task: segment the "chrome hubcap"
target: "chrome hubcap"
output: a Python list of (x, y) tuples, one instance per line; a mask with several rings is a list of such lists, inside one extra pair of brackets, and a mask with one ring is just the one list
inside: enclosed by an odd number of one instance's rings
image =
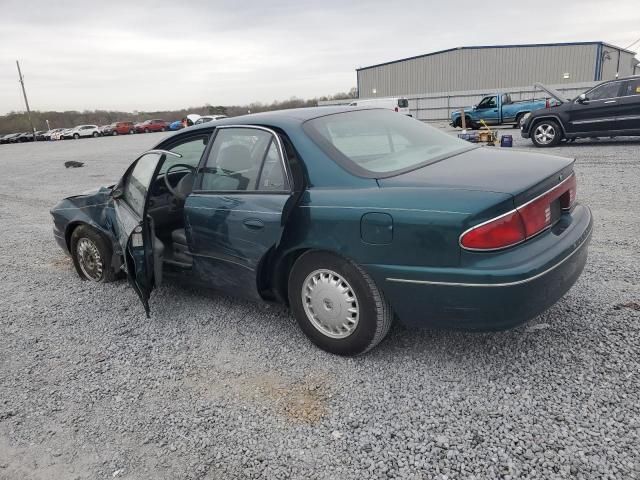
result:
[(556, 137), (556, 132), (553, 126), (546, 124), (540, 124), (536, 129), (534, 134), (537, 141), (542, 144), (547, 144), (551, 142)]
[(78, 241), (76, 249), (77, 256), (80, 267), (86, 278), (94, 281), (98, 281), (102, 278), (103, 266), (103, 262), (98, 249), (94, 242), (87, 238), (82, 238)]
[(357, 326), (359, 319), (359, 310), (358, 301), (351, 287), (345, 279), (337, 273), (330, 270), (320, 269), (309, 274), (303, 284), (301, 295), (305, 312), (309, 320), (316, 329), (326, 336), (337, 339), (345, 338), (352, 334)]

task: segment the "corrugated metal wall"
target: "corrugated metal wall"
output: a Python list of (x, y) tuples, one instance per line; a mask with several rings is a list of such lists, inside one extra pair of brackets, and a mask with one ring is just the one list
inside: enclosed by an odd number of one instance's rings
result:
[[(364, 69), (358, 71), (358, 84), (360, 98), (418, 94), (435, 92), (486, 89), (503, 89), (514, 86), (530, 84), (535, 81), (551, 84), (572, 83), (594, 81), (598, 43), (583, 45), (564, 45), (552, 46), (483, 48), (461, 49)], [(608, 68), (611, 63), (615, 69), (616, 61), (605, 61), (602, 68)], [(570, 74), (568, 79), (563, 78), (565, 73)]]
[(627, 52), (614, 49), (605, 45), (603, 46), (602, 75), (602, 80), (609, 80), (614, 78), (618, 67), (618, 55), (620, 55), (619, 64), (619, 77), (634, 75), (634, 67), (636, 63), (635, 56)]

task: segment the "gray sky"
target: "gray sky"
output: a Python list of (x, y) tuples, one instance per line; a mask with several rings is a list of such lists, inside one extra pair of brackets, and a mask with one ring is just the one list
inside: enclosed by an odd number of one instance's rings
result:
[(82, 1), (0, 0), (0, 114), (24, 109), (14, 61), (20, 59), (32, 110), (104, 109), (133, 110), (157, 110), (209, 104), (246, 104), (254, 101), (269, 102), (294, 96), (305, 98), (345, 91), (356, 85), (355, 68), (457, 46), (602, 40), (623, 47), (640, 37), (640, 10), (637, 0), (567, 0), (551, 2), (372, 0), (365, 1), (333, 0), (310, 1), (250, 0), (191, 1), (139, 0)]

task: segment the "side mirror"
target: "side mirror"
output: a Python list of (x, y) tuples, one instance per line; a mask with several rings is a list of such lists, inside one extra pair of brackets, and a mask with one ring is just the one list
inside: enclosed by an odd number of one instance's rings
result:
[(583, 93), (581, 94), (580, 94), (578, 98), (578, 102), (582, 104), (588, 104), (589, 100), (586, 96), (587, 95)]
[(111, 193), (111, 197), (114, 199), (119, 199), (123, 197), (123, 192), (122, 190), (118, 188), (114, 188)]
[(477, 109), (477, 105), (473, 105), (472, 108), (472, 110), (476, 110)]

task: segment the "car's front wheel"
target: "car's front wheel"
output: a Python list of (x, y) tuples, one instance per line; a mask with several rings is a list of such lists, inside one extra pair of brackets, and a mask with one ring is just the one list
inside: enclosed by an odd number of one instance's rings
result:
[(80, 138), (80, 135), (77, 133), (76, 132), (73, 136), (73, 138), (77, 140), (78, 139)]
[(116, 279), (117, 275), (111, 267), (112, 251), (110, 247), (102, 236), (92, 228), (86, 225), (81, 225), (74, 230), (71, 236), (70, 247), (75, 268), (78, 274), (83, 280), (87, 280), (102, 283), (110, 282)]
[(290, 273), (288, 287), (289, 302), (293, 313), (300, 327), (310, 340), (323, 350), (340, 355), (358, 355), (370, 350), (384, 339), (390, 328), (393, 318), (391, 308), (371, 277), (358, 266), (346, 259), (326, 252), (311, 251), (302, 255), (295, 263)]
[(113, 136), (117, 136), (118, 134), (119, 133), (115, 130), (113, 130), (112, 133)]
[(531, 139), (534, 145), (541, 148), (552, 147), (558, 145), (562, 138), (562, 133), (560, 127), (556, 121), (552, 120), (542, 120), (533, 125), (532, 130)]
[(99, 135), (99, 133), (97, 132), (93, 132), (92, 136), (95, 138), (97, 138)]

